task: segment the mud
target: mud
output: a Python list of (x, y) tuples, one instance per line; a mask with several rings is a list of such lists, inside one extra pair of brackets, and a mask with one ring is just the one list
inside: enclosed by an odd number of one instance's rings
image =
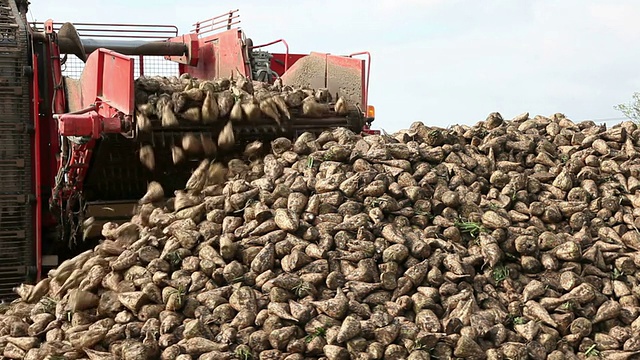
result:
[[(282, 77), (284, 85), (299, 86), (308, 86), (312, 88), (328, 88), (332, 96), (336, 99), (336, 95), (343, 96), (351, 103), (362, 104), (362, 74), (356, 70), (353, 70), (331, 63), (327, 67), (324, 57), (316, 55), (311, 55), (297, 61)], [(325, 75), (327, 80), (325, 83)]]

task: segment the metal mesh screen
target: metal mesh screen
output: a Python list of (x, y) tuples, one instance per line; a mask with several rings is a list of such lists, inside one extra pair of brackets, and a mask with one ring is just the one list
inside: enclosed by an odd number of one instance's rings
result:
[[(143, 73), (140, 75), (151, 76), (179, 76), (179, 64), (171, 61), (166, 60), (162, 57), (158, 56), (147, 56), (143, 58)], [(139, 69), (139, 59), (136, 63), (136, 65)]]
[[(134, 78), (137, 78), (142, 75), (151, 76), (179, 76), (179, 64), (165, 59), (161, 56), (130, 56), (134, 61)], [(65, 76), (76, 79), (79, 79), (82, 73), (84, 67), (84, 63), (79, 58), (74, 55), (69, 54), (62, 68), (64, 77)], [(142, 59), (142, 70), (140, 65)]]

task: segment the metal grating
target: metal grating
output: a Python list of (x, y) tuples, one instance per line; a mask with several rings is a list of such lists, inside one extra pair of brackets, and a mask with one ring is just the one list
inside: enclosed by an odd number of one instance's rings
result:
[[(179, 64), (165, 59), (161, 56), (130, 56), (134, 61), (134, 78), (137, 78), (142, 75), (151, 76), (179, 76)], [(69, 54), (65, 63), (62, 67), (62, 72), (64, 76), (75, 79), (79, 79), (82, 73), (84, 67), (84, 63), (79, 58), (74, 55)], [(141, 57), (143, 61), (142, 72), (140, 68), (140, 63)]]
[(35, 247), (33, 221), (33, 207), (28, 203), (32, 190), (32, 161), (30, 136), (26, 130), (30, 121), (30, 105), (29, 78), (23, 75), (24, 68), (29, 65), (26, 28), (13, 0), (0, 0), (0, 299), (12, 299), (16, 296), (12, 289), (21, 283), (31, 281), (35, 260)]

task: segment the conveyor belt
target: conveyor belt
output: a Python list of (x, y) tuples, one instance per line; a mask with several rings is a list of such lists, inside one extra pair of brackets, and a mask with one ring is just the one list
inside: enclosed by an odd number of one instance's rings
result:
[[(202, 158), (197, 158), (177, 166), (172, 163), (171, 145), (179, 144), (184, 134), (188, 132), (207, 135), (218, 134), (220, 129), (209, 129), (201, 127), (194, 127), (177, 130), (163, 130), (141, 135), (138, 139), (128, 139), (120, 135), (109, 135), (101, 139), (95, 150), (88, 175), (84, 183), (85, 201), (115, 201), (136, 200), (142, 197), (146, 191), (148, 182), (159, 181), (167, 195), (178, 189), (183, 189), (186, 182)], [(363, 119), (355, 113), (351, 116), (316, 119), (295, 118), (285, 129), (281, 129), (270, 119), (264, 119), (256, 123), (247, 123), (233, 127), (237, 143), (236, 152), (231, 152), (222, 157), (218, 155), (217, 160), (228, 159), (241, 152), (246, 144), (252, 141), (261, 140), (266, 144), (278, 137), (285, 136), (292, 139), (306, 131), (318, 134), (322, 131), (336, 127), (347, 127), (358, 133), (363, 125)], [(139, 161), (138, 152), (141, 144), (151, 144), (154, 149), (156, 166), (153, 172), (146, 169)]]
[(33, 208), (29, 202), (32, 192), (32, 162), (30, 136), (27, 130), (31, 121), (30, 114), (30, 100), (29, 77), (23, 74), (29, 63), (28, 37), (25, 23), (13, 0), (0, 0), (0, 299), (15, 299), (12, 289), (19, 284), (29, 280), (34, 275), (35, 253), (33, 223)]

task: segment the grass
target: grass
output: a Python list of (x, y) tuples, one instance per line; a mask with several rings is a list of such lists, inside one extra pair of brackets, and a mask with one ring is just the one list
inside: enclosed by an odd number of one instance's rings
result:
[(253, 354), (247, 348), (243, 347), (237, 349), (235, 354), (237, 358), (241, 359), (242, 360), (248, 360), (253, 358)]
[(305, 337), (305, 341), (306, 343), (310, 343), (312, 341), (317, 337), (325, 337), (326, 335), (326, 329), (323, 327), (318, 327), (320, 328), (316, 328), (315, 331), (311, 334), (310, 334)]
[(561, 305), (561, 308), (564, 310), (571, 310), (573, 307), (573, 303), (571, 301), (567, 301)]
[(169, 262), (174, 268), (178, 268), (180, 266), (182, 259), (180, 255), (177, 251), (173, 251), (175, 252), (172, 252), (167, 255), (168, 257)]
[(413, 350), (427, 350), (426, 345), (424, 344), (419, 340), (413, 344)]
[(182, 306), (183, 301), (186, 294), (186, 292), (183, 286), (180, 286), (179, 288), (172, 292), (172, 294), (176, 294), (178, 306)]
[(612, 273), (611, 276), (612, 280), (616, 280), (622, 276), (624, 276), (624, 272), (623, 272), (616, 268), (614, 268)]
[(464, 234), (467, 234), (474, 238), (478, 237), (482, 233), (486, 233), (489, 231), (481, 224), (476, 222), (464, 221), (456, 221), (454, 225)]
[(499, 205), (493, 202), (490, 202), (487, 207), (491, 210), (494, 211), (498, 211), (502, 208)]
[(505, 257), (512, 260), (516, 261), (520, 261), (520, 257), (510, 253), (505, 253)]
[(510, 273), (509, 269), (503, 265), (501, 264), (495, 267), (492, 271), (492, 276), (495, 281), (499, 283), (500, 282), (508, 278)]
[(526, 323), (527, 322), (526, 318), (525, 318), (521, 316), (517, 316), (512, 314), (508, 314), (505, 325), (511, 324), (512, 325), (522, 325)]
[(600, 355), (600, 352), (596, 349), (597, 345), (598, 344), (593, 344), (585, 351), (585, 355), (588, 357), (596, 356), (594, 357), (596, 357)]
[(311, 288), (310, 284), (304, 281), (302, 281), (296, 285), (293, 289), (296, 294), (299, 298), (309, 295)]

